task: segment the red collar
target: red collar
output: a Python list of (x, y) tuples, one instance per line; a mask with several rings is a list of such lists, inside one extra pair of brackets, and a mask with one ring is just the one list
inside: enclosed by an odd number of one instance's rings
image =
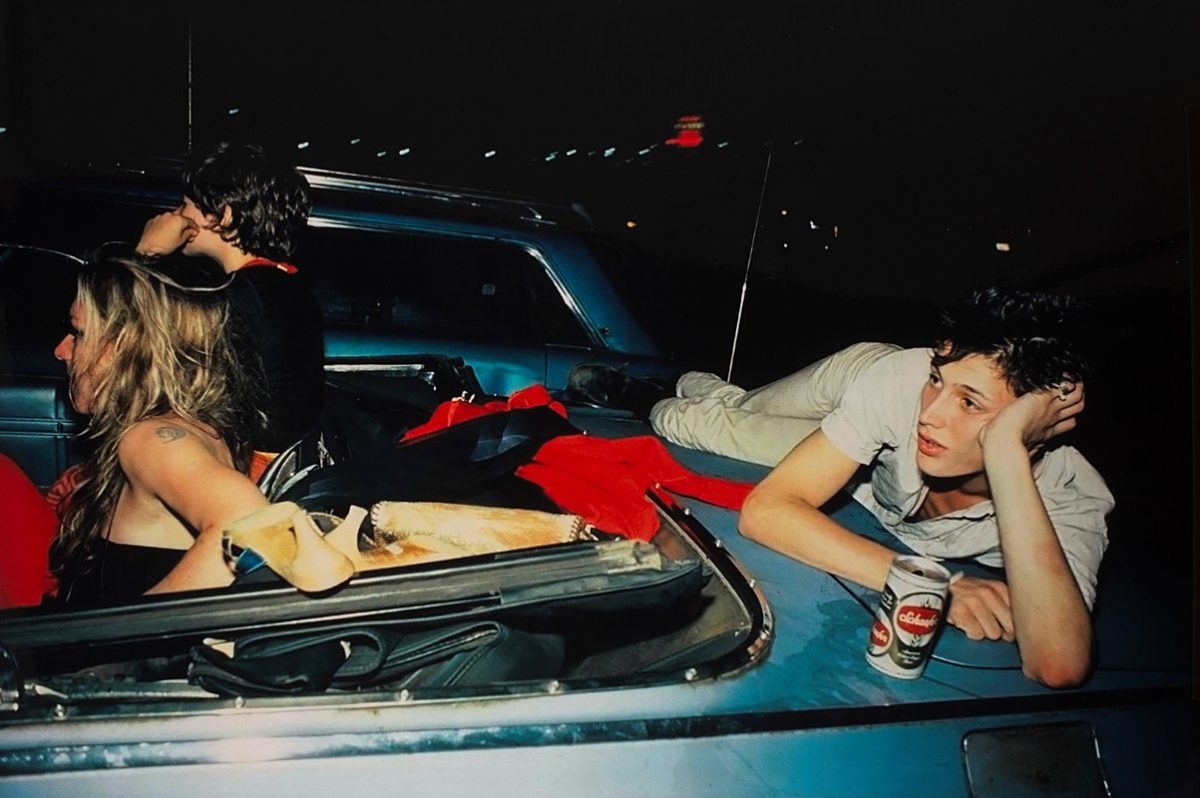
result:
[(297, 273), (298, 269), (293, 265), (283, 262), (278, 262), (263, 258), (254, 258), (241, 266), (240, 268), (263, 267), (273, 267), (282, 271), (286, 274), (293, 275)]

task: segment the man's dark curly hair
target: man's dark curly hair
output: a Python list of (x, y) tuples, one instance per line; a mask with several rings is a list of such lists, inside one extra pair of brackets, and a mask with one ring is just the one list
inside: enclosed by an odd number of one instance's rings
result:
[(223, 239), (254, 255), (277, 260), (287, 260), (294, 251), (299, 236), (305, 225), (311, 205), (306, 178), (293, 168), (269, 161), (261, 148), (245, 144), (221, 143), (206, 151), (194, 154), (185, 165), (182, 176), (184, 192), (204, 214), (221, 218), (225, 207), (230, 207), (231, 221), (220, 233)]
[(956, 307), (944, 311), (940, 331), (934, 346), (933, 365), (940, 366), (976, 354), (992, 358), (1015, 395), (1053, 387), (1065, 381), (1077, 382), (1085, 379), (1091, 371), (1076, 330), (1081, 307), (1071, 296), (993, 286), (975, 292)]

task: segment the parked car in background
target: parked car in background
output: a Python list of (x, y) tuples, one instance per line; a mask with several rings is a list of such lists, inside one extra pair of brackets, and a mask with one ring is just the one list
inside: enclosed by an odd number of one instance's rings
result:
[[(634, 374), (668, 376), (675, 371), (614, 290), (596, 258), (590, 220), (581, 206), (303, 168), (312, 190), (313, 210), (295, 262), (311, 282), (327, 326), (326, 354), (333, 358), (406, 352), (452, 353), (472, 364), (485, 391), (502, 396), (534, 383), (562, 391), (570, 365), (585, 361), (624, 365)], [(0, 222), (0, 243), (34, 245), (43, 251), (31, 259), (40, 263), (55, 251), (78, 257), (106, 240), (136, 240), (147, 217), (179, 204), (178, 164), (169, 161), (142, 168), (72, 170), (68, 176), (19, 186), (10, 191)], [(21, 254), (11, 253), (7, 268), (25, 270)]]

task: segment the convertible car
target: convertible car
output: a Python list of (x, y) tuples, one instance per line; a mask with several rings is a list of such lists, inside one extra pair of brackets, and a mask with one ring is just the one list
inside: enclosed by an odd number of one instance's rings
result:
[[(475, 419), (411, 437), (444, 398), (477, 389), (470, 368), (445, 357), (329, 363), (329, 403), (320, 431), (280, 456), (261, 484), (273, 499), (334, 516), (396, 502), (432, 502), (556, 513), (564, 509), (544, 480), (529, 480), (529, 463), (558, 467), (603, 519), (582, 533), (543, 546), (386, 563), (322, 593), (303, 593), (260, 567), (229, 588), (68, 610), (40, 608), (0, 613), (0, 792), (6, 795), (313, 795), (346, 788), (358, 795), (616, 795), (1183, 795), (1196, 785), (1196, 720), (1191, 698), (1187, 614), (1155, 611), (1153, 587), (1118, 569), (1103, 580), (1096, 616), (1099, 656), (1095, 673), (1081, 689), (1052, 691), (1024, 678), (1012, 644), (969, 641), (954, 628), (943, 629), (924, 677), (909, 681), (883, 675), (865, 661), (868, 630), (879, 596), (757, 546), (736, 533), (736, 512), (692, 496), (713, 496), (697, 474), (742, 483), (762, 478), (761, 467), (667, 445), (665, 458), (609, 457), (598, 471), (607, 476), (634, 460), (654, 463), (623, 490), (585, 465), (614, 442), (660, 447), (641, 423), (621, 413), (578, 404), (559, 415), (549, 403), (520, 407), (497, 403)], [(847, 499), (830, 508), (843, 523), (866, 534), (885, 535), (865, 510)], [(374, 511), (359, 531), (378, 543), (382, 524)], [(546, 457), (548, 446), (583, 445), (558, 460)]]
[[(940, 632), (926, 674), (911, 682), (883, 675), (866, 662), (868, 635), (879, 596), (751, 543), (737, 533), (736, 491), (764, 476), (761, 467), (663, 444), (628, 414), (571, 401), (555, 412), (571, 362), (628, 363), (631, 373), (670, 373), (602, 279), (571, 220), (540, 206), (323, 175), (350, 205), (317, 204), (312, 263), (329, 324), (326, 404), (320, 428), (277, 459), (260, 484), (281, 507), (289, 501), (330, 525), (354, 517), (364, 557), (385, 552), (343, 584), (304, 593), (265, 567), (249, 570), (229, 588), (69, 609), (43, 607), (0, 612), (0, 795), (158, 796), (459, 795), (746, 795), (871, 796), (1192, 795), (1199, 785), (1188, 588), (1152, 515), (1117, 518), (1095, 608), (1097, 659), (1092, 677), (1080, 688), (1055, 691), (1024, 678), (1012, 644), (970, 641), (952, 627)], [(40, 186), (0, 219), (0, 446), (44, 487), (70, 462), (78, 420), (68, 408), (60, 367), (48, 356), (70, 296), (74, 246), (171, 202), (171, 190), (142, 191), (108, 176), (75, 200), (96, 209), (94, 218), (70, 214), (60, 186)], [(455, 521), (417, 558), (412, 540), (392, 537), (385, 511), (408, 504), (481, 508), (467, 513), (531, 513), (564, 521), (560, 538), (480, 551), (457, 546)], [(401, 259), (392, 270), (337, 271), (338, 238), (357, 232), (376, 242), (375, 252), (453, 259), (464, 278), (410, 290)], [(496, 322), (521, 341), (497, 339), (484, 328), (437, 333), (436, 312), (464, 285), (478, 324)], [(889, 540), (865, 509), (844, 498), (829, 508), (847, 527)], [(456, 399), (481, 411), (468, 421), (415, 435), (445, 403)], [(1146, 440), (1120, 437), (1098, 449), (1109, 465)], [(541, 403), (507, 403), (503, 398), (530, 384), (550, 389)], [(1097, 390), (1096, 426), (1115, 430), (1113, 411)], [(498, 264), (537, 278), (535, 286), (486, 271)], [(1166, 475), (1124, 466), (1162, 492)], [(368, 271), (393, 275), (386, 285), (367, 284)], [(380, 211), (377, 195), (409, 209)], [(429, 209), (455, 206), (453, 223)], [(549, 298), (554, 313), (530, 310)]]

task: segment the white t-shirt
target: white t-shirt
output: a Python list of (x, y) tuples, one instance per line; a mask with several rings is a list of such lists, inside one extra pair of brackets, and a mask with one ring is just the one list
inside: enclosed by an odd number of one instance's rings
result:
[[(929, 490), (917, 465), (916, 430), (921, 391), (930, 373), (931, 349), (907, 349), (886, 356), (868, 368), (847, 390), (839, 407), (822, 421), (822, 431), (840, 451), (863, 465), (871, 465), (868, 482), (853, 481), (847, 488), (856, 500), (868, 508), (887, 530), (919, 554), (935, 558), (972, 558), (988, 566), (1003, 567), (995, 509), (990, 500), (950, 514), (922, 521), (908, 520), (922, 504)], [(1106, 517), (1115, 502), (1102, 477), (1073, 446), (1060, 446), (1047, 451), (1034, 468), (1035, 482), (1087, 607), (1094, 605), (1098, 568), (1107, 545)]]

